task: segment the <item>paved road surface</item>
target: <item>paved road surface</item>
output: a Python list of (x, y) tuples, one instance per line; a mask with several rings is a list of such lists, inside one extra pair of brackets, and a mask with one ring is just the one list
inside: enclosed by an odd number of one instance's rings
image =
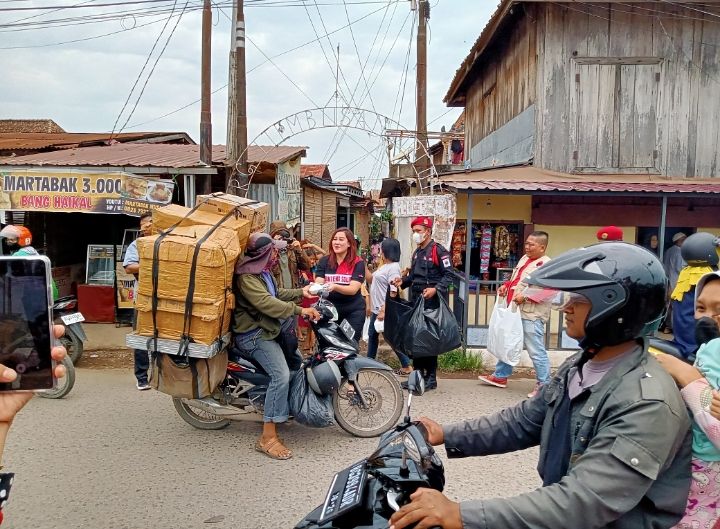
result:
[[(11, 529), (142, 529), (262, 529), (288, 529), (320, 502), (334, 472), (372, 452), (377, 440), (352, 438), (338, 428), (314, 430), (295, 425), (284, 426), (280, 433), (296, 455), (291, 461), (273, 461), (252, 449), (261, 425), (253, 422), (235, 422), (222, 432), (197, 431), (179, 419), (168, 397), (153, 391), (138, 392), (129, 371), (79, 369), (75, 390), (63, 401), (35, 398), (18, 417), (12, 428), (4, 459), (6, 469), (18, 473), (10, 502), (6, 510), (6, 526)], [(537, 450), (492, 457), (447, 461), (444, 449), (438, 450), (446, 463), (447, 493), (454, 498), (478, 498), (513, 495), (540, 485), (535, 470)], [(442, 380), (439, 390), (414, 400), (414, 416), (426, 415), (449, 422), (497, 410), (522, 398), (531, 389), (532, 381), (513, 381), (506, 391), (484, 387), (472, 380)]]

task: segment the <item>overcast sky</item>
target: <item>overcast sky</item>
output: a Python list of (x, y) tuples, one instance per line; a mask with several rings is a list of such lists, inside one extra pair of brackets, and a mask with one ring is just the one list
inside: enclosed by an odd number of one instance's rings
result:
[[(88, 17), (133, 10), (139, 15), (151, 8), (169, 11), (174, 1), (156, 0), (147, 4), (134, 3), (123, 6), (95, 6), (120, 0), (9, 0), (0, 3), (0, 62), (4, 76), (0, 88), (0, 118), (51, 118), (69, 132), (110, 132), (162, 28), (167, 24), (116, 130), (123, 126), (149, 71), (179, 18), (178, 24), (128, 124), (126, 131), (186, 131), (197, 141), (199, 137), (199, 103), (161, 119), (156, 119), (200, 98), (200, 10), (190, 10), (202, 4), (202, 0), (190, 0), (184, 16), (178, 17), (185, 3), (179, 0), (172, 19), (169, 12), (102, 21)], [(399, 110), (413, 20), (409, 0), (335, 0), (305, 0), (307, 11), (300, 0), (246, 0), (246, 27), (251, 42), (247, 42), (249, 139), (253, 138), (272, 123), (288, 115), (332, 101), (336, 89), (334, 48), (340, 44), (340, 101), (350, 101), (355, 90), (354, 106), (371, 109), (396, 120), (409, 129), (415, 128), (415, 46), (411, 48), (402, 114)], [(495, 0), (432, 0), (428, 69), (428, 118), (430, 130), (449, 129), (461, 109), (448, 110), (441, 101), (454, 74), (496, 6)], [(373, 162), (373, 156), (383, 159), (384, 148), (379, 138), (357, 130), (337, 135), (335, 128), (299, 134), (286, 144), (308, 146), (308, 155), (302, 163), (329, 163), (335, 180), (363, 180), (364, 187), (377, 186), (372, 176), (385, 176), (388, 166)], [(212, 111), (214, 143), (225, 143), (227, 95), (226, 85), (230, 34), (231, 0), (214, 0), (218, 6), (214, 11), (213, 44), (213, 90)], [(333, 31), (348, 24), (348, 18), (352, 26), (319, 41), (267, 62), (263, 54), (271, 57)], [(87, 6), (55, 11), (2, 11), (9, 8), (70, 5)], [(67, 19), (63, 24), (79, 21), (83, 24), (48, 27), (47, 21)], [(57, 44), (114, 32), (118, 34), (73, 43)], [(368, 98), (365, 80), (371, 87)]]

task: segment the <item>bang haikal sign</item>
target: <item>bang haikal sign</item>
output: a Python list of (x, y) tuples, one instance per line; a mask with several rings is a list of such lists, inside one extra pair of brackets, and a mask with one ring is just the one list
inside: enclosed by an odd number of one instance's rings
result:
[(0, 171), (0, 210), (41, 211), (98, 213), (113, 213), (139, 216), (142, 212), (169, 204), (172, 199), (175, 185), (171, 180), (151, 179), (120, 172), (89, 172), (72, 170), (64, 171), (36, 170), (19, 170), (15, 171)]

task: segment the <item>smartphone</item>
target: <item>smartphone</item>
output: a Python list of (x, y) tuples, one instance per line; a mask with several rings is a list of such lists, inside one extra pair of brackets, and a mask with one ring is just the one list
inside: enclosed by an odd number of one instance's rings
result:
[(10, 383), (0, 383), (0, 391), (30, 391), (52, 389), (56, 383), (53, 375), (54, 363), (51, 357), (51, 349), (53, 344), (51, 270), (50, 260), (44, 256), (30, 256), (0, 257), (0, 363), (15, 370), (18, 374), (16, 380)]

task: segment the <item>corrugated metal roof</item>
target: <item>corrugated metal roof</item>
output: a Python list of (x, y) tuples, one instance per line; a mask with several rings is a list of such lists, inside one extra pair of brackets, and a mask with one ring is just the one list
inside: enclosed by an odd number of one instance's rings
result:
[(0, 119), (0, 132), (19, 133), (64, 133), (65, 131), (56, 123), (50, 119)]
[[(20, 156), (0, 158), (0, 165), (33, 166), (66, 166), (93, 167), (98, 166), (129, 167), (195, 168), (206, 167), (199, 160), (199, 145), (149, 144), (116, 144), (108, 146), (85, 147)], [(280, 146), (251, 146), (248, 150), (248, 161), (253, 164), (262, 162), (276, 164), (305, 154), (306, 147)], [(216, 145), (212, 147), (213, 155), (213, 164), (222, 164), (226, 156), (225, 145)]]
[[(329, 173), (329, 168), (327, 164), (302, 164), (301, 167), (301, 178), (307, 178), (311, 176), (322, 178), (326, 180), (331, 180)], [(326, 176), (326, 171), (328, 172), (327, 177)]]
[(176, 137), (180, 139), (185, 139), (187, 143), (194, 143), (186, 133), (178, 132), (145, 132), (123, 133), (112, 135), (108, 133), (66, 133), (0, 133), (0, 151), (27, 150), (38, 150), (51, 148), (64, 149), (101, 144), (116, 141), (121, 143), (135, 141), (148, 140), (165, 137)]
[(440, 179), (442, 183), (458, 191), (483, 191), (585, 193), (596, 192), (627, 193), (678, 194), (686, 193), (701, 194), (720, 194), (720, 179), (666, 178), (655, 175), (625, 175), (615, 174), (593, 175), (581, 175), (553, 172), (530, 166), (520, 166), (442, 175)]

